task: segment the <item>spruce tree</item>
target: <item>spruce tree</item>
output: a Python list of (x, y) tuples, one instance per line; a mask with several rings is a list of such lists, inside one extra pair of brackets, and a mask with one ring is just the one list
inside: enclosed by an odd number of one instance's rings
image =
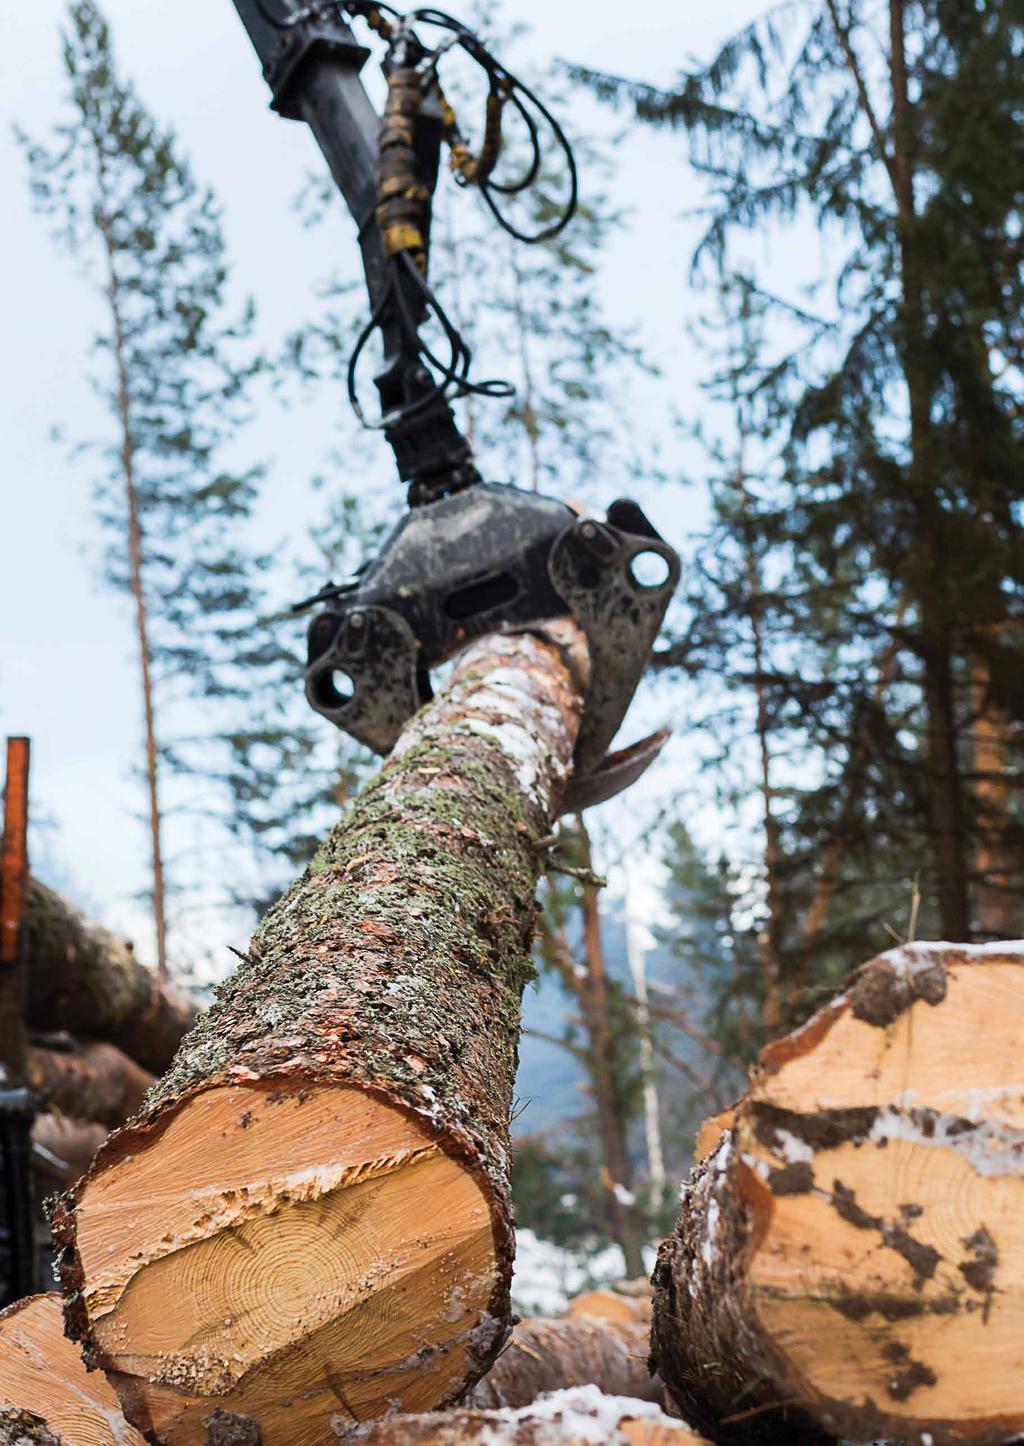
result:
[(144, 726), (144, 774), (152, 873), (151, 894), (159, 970), (168, 969), (168, 781), (209, 771), (212, 735), (218, 732), (231, 698), (244, 699), (253, 685), (247, 669), (262, 659), (264, 644), (249, 632), (258, 607), (254, 591), (254, 562), (240, 540), (257, 492), (257, 471), (234, 471), (226, 460), (227, 445), (246, 412), (246, 384), (255, 369), (249, 348), (250, 310), (231, 316), (224, 237), (214, 196), (196, 179), (173, 131), (156, 121), (116, 63), (109, 26), (94, 0), (72, 0), (63, 32), (66, 113), (48, 142), (24, 139), (35, 205), (53, 221), (56, 241), (81, 269), (100, 306), (92, 342), (91, 379), (106, 416), (104, 433), (81, 447), (90, 460), (98, 520), (105, 540), (104, 577), (131, 599)]
[[(807, 6), (774, 10), (732, 38), (706, 66), (685, 72), (669, 91), (590, 74), (599, 93), (630, 104), (643, 122), (678, 128), (688, 139), (692, 164), (710, 191), (710, 222), (697, 259), (715, 279), (733, 272), (751, 234), (799, 237), (809, 219), (828, 241), (827, 285), (812, 303), (784, 277), (779, 299), (766, 263), (753, 273), (772, 322), (762, 349), (739, 383), (753, 415), (784, 444), (778, 488), (755, 517), (760, 537), (783, 563), (788, 616), (805, 665), (779, 681), (779, 706), (800, 712), (799, 728), (823, 747), (820, 782), (792, 812), (791, 845), (817, 868), (817, 907), (808, 922), (812, 971), (821, 961), (823, 911), (839, 922), (876, 919), (879, 893), (858, 911), (849, 892), (878, 879), (883, 858), (908, 899), (920, 881), (919, 930), (959, 940), (1018, 928), (1021, 909), (1019, 743), (1024, 550), (1021, 545), (1021, 198), (1024, 193), (1024, 76), (1018, 60), (1024, 31), (1019, 6), (1007, 0), (981, 5), (887, 0), (883, 6), (816, 0)], [(859, 955), (879, 940), (861, 930)]]

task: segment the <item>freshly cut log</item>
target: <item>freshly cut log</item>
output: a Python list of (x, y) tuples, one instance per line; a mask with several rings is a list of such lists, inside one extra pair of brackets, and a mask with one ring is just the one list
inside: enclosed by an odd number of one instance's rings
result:
[(649, 1326), (652, 1318), (653, 1292), (649, 1281), (644, 1279), (636, 1281), (623, 1281), (613, 1286), (584, 1293), (570, 1301), (567, 1308), (567, 1315), (612, 1323), (637, 1322)]
[(653, 1362), (687, 1418), (720, 1441), (809, 1440), (891, 1438), (930, 1446), (993, 1446), (1024, 1429), (1024, 943), (985, 945), (914, 944), (891, 951), (862, 966), (839, 997), (797, 1032), (765, 1050), (730, 1132), (686, 1186), (678, 1228), (661, 1249), (655, 1275)]
[(64, 1029), (76, 1037), (111, 1042), (148, 1070), (159, 1073), (167, 1068), (182, 1038), (197, 1018), (197, 1006), (178, 990), (158, 977), (136, 959), (132, 946), (106, 929), (89, 922), (63, 897), (33, 878), (29, 883), (25, 915), (25, 963), (28, 1021), (32, 1028), (45, 1033)]
[(0, 1314), (0, 1444), (14, 1446), (21, 1438), (38, 1446), (47, 1446), (47, 1434), (61, 1446), (145, 1446), (142, 1437), (125, 1422), (112, 1388), (100, 1372), (87, 1372), (77, 1348), (64, 1337), (61, 1298), (54, 1293), (23, 1299)]
[(663, 1388), (648, 1370), (649, 1326), (635, 1320), (611, 1322), (581, 1317), (560, 1319), (530, 1318), (517, 1324), (508, 1345), (489, 1372), (460, 1403), (475, 1410), (528, 1406), (544, 1393), (592, 1383), (604, 1393), (662, 1403)]
[(115, 1046), (102, 1043), (93, 1043), (62, 1050), (29, 1045), (26, 1063), (27, 1081), (41, 1110), (56, 1110), (72, 1119), (96, 1122), (111, 1127), (118, 1125), (140, 1108), (146, 1092), (154, 1081), (154, 1076), (142, 1068)]
[(342, 1446), (467, 1446), (473, 1442), (483, 1446), (600, 1446), (709, 1446), (684, 1423), (666, 1415), (653, 1403), (602, 1394), (594, 1385), (551, 1393), (522, 1409), (458, 1410), (409, 1416), (391, 1416), (375, 1422), (338, 1431)]
[(105, 1126), (91, 1122), (71, 1120), (64, 1116), (51, 1113), (37, 1115), (32, 1127), (33, 1159), (33, 1168), (63, 1188), (72, 1184), (88, 1170), (99, 1148), (109, 1133)]
[(522, 989), (528, 977), (541, 849), (570, 769), (585, 665), (582, 635), (567, 622), (527, 635), (485, 639), (466, 652), (440, 696), (409, 723), (390, 758), (297, 882), (265, 918), (242, 965), (182, 1048), (140, 1117), (104, 1144), (90, 1173), (54, 1214), (70, 1329), (115, 1383), (130, 1420), (170, 1446), (204, 1446), (203, 1420), (215, 1409), (256, 1420), (267, 1446), (312, 1446), (325, 1440), (329, 1421), (432, 1408), (458, 1398), (487, 1370), (508, 1333), (512, 1233), (508, 1175), (508, 1134)]

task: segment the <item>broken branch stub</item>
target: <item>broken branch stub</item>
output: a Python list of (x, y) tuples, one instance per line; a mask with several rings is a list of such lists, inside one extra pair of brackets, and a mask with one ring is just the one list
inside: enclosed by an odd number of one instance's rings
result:
[(408, 724), (394, 752), (302, 876), (265, 918), (243, 963), (189, 1038), (136, 1121), (113, 1136), (55, 1216), (70, 1329), (116, 1385), (129, 1419), (167, 1446), (205, 1446), (204, 1420), (215, 1410), (256, 1421), (267, 1446), (299, 1446), (323, 1440), (332, 1418), (362, 1420), (392, 1409), (427, 1410), (459, 1397), (487, 1369), (508, 1333), (512, 1237), (508, 1137), (522, 989), (530, 975), (539, 839), (548, 833), (570, 770), (586, 665), (580, 633), (568, 622), (535, 633), (485, 639), (466, 652), (442, 694)]
[(687, 1418), (723, 1442), (862, 1440), (885, 1437), (921, 1446), (996, 1446), (1024, 1427), (1024, 944), (981, 945), (915, 944), (893, 950), (862, 966), (839, 997), (798, 1031), (766, 1049), (730, 1130), (685, 1187), (677, 1231), (663, 1244), (655, 1276), (653, 1361)]

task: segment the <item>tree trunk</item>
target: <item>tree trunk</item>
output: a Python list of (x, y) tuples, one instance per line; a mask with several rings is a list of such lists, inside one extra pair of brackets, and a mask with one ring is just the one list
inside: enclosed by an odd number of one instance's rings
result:
[(341, 1446), (435, 1446), (559, 1446), (652, 1446), (702, 1446), (702, 1440), (682, 1422), (667, 1416), (653, 1403), (602, 1395), (594, 1386), (556, 1392), (525, 1408), (482, 1411), (460, 1410), (416, 1416), (391, 1416), (368, 1427), (339, 1432)]
[(1007, 745), (1012, 725), (1007, 712), (992, 701), (990, 669), (984, 657), (975, 657), (971, 666), (973, 697), (973, 770), (975, 777), (976, 834), (975, 869), (978, 880), (975, 892), (975, 913), (977, 928), (982, 937), (1002, 939), (1014, 936), (1014, 882), (1019, 883), (1019, 874), (1014, 870), (1012, 852), (1008, 845), (1012, 788), (1007, 765)]
[[(626, 1276), (644, 1275), (643, 1248), (645, 1233), (633, 1190), (633, 1174), (629, 1158), (625, 1119), (620, 1094), (607, 976), (601, 932), (599, 893), (596, 884), (583, 882), (583, 947), (586, 975), (577, 994), (585, 1027), (590, 1081), (596, 1108), (606, 1188), (608, 1192), (613, 1235), (623, 1252)], [(581, 817), (576, 819), (583, 847), (583, 868), (589, 872), (593, 866), (589, 836)]]
[(112, 1127), (121, 1123), (140, 1108), (146, 1092), (154, 1081), (154, 1077), (114, 1046), (101, 1042), (61, 1050), (31, 1046), (27, 1050), (27, 1082), (40, 1109), (55, 1110), (74, 1119), (96, 1122)]
[(143, 1067), (158, 1074), (167, 1068), (183, 1036), (195, 1021), (197, 1006), (172, 986), (162, 982), (136, 959), (132, 946), (100, 926), (89, 923), (68, 901), (34, 879), (30, 881), (27, 904), (25, 965), (29, 1024), (39, 1032), (65, 1030), (77, 1037), (101, 1039), (117, 1046)]
[[(163, 823), (159, 784), (159, 752), (156, 730), (149, 615), (144, 576), (143, 535), (135, 468), (135, 440), (132, 416), (127, 337), (122, 309), (122, 287), (115, 261), (116, 251), (110, 219), (97, 207), (97, 222), (105, 245), (107, 262), (107, 296), (111, 320), (110, 348), (116, 375), (117, 410), (121, 432), (119, 455), (125, 491), (125, 514), (129, 588), (134, 605), (143, 707), (145, 768), (150, 837), (152, 880), (152, 899), (158, 975), (162, 980), (168, 977), (165, 868), (162, 837)], [(101, 188), (106, 194), (106, 159), (100, 150), (97, 159)]]
[(56, 1293), (25, 1298), (0, 1314), (0, 1444), (14, 1446), (21, 1440), (40, 1446), (145, 1446), (144, 1439), (123, 1420), (114, 1392), (101, 1373), (87, 1371), (75, 1346), (64, 1337), (60, 1297)]
[(466, 1395), (461, 1405), (483, 1410), (529, 1406), (545, 1393), (576, 1386), (596, 1385), (603, 1393), (662, 1403), (663, 1389), (648, 1368), (649, 1325), (637, 1321), (611, 1322), (579, 1316), (562, 1319), (533, 1318), (516, 1325), (509, 1343), (487, 1375)]
[(928, 629), (922, 642), (924, 685), (927, 720), (928, 754), (928, 781), (932, 846), (935, 861), (941, 936), (950, 941), (963, 941), (970, 937), (967, 842), (963, 811), (963, 794), (958, 755), (958, 733), (953, 676), (953, 662), (947, 638), (933, 633)]
[(721, 1442), (824, 1441), (840, 1436), (993, 1446), (1024, 1428), (1021, 1370), (1024, 1303), (1024, 947), (907, 945), (865, 964), (835, 1001), (794, 1034), (766, 1049), (730, 1132), (690, 1179), (676, 1231), (662, 1247), (655, 1275), (653, 1362), (686, 1416)]
[(203, 1446), (203, 1418), (215, 1408), (256, 1419), (268, 1446), (321, 1438), (333, 1417), (365, 1419), (392, 1409), (429, 1409), (457, 1398), (487, 1370), (508, 1333), (512, 1238), (508, 1137), (522, 989), (529, 976), (538, 864), (571, 764), (584, 679), (582, 634), (568, 621), (527, 634), (482, 640), (465, 654), (443, 693), (408, 724), (392, 755), (295, 885), (264, 919), (246, 960), (184, 1046), (141, 1117), (104, 1145), (91, 1172), (54, 1214), (71, 1330), (116, 1383), (130, 1420), (169, 1446)]

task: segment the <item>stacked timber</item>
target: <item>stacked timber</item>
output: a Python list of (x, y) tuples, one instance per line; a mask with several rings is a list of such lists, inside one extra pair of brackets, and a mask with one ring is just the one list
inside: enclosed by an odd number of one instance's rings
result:
[(28, 1297), (0, 1313), (0, 1446), (89, 1446), (144, 1446), (143, 1438), (125, 1422), (113, 1389), (101, 1374), (87, 1371), (76, 1348), (64, 1336), (60, 1296), (53, 1294)]
[(668, 1416), (652, 1403), (602, 1394), (595, 1386), (587, 1386), (553, 1393), (522, 1409), (457, 1410), (412, 1416), (395, 1416), (338, 1432), (343, 1446), (471, 1446), (597, 1446), (709, 1446), (684, 1423)]
[(91, 1170), (55, 1214), (69, 1329), (115, 1384), (130, 1421), (167, 1446), (203, 1446), (212, 1413), (255, 1421), (267, 1446), (324, 1440), (328, 1423), (433, 1408), (459, 1398), (489, 1367), (508, 1334), (512, 1241), (508, 1133), (522, 988), (530, 974), (535, 888), (544, 847), (570, 767), (586, 672), (582, 635), (568, 622), (523, 636), (486, 639), (466, 652), (442, 694), (407, 726), (393, 754), (301, 878), (265, 918), (244, 961), (132, 1123), (105, 1142)]
[(24, 923), (24, 964), (29, 1028), (45, 1032), (63, 1030), (81, 1040), (101, 1040), (116, 1046), (145, 1070), (159, 1073), (168, 1067), (180, 1042), (197, 1017), (197, 1006), (166, 980), (161, 980), (136, 958), (132, 946), (108, 930), (87, 921), (69, 902), (34, 878), (29, 882)]
[(655, 1275), (653, 1362), (687, 1418), (718, 1441), (732, 1443), (891, 1439), (931, 1446), (996, 1446), (1024, 1429), (1024, 944), (965, 946), (916, 944), (890, 951), (861, 968), (841, 995), (799, 1031), (766, 1049), (733, 1122), (686, 1186), (677, 1230), (661, 1248)]
[(488, 1373), (461, 1403), (478, 1410), (528, 1406), (543, 1394), (569, 1387), (592, 1385), (607, 1394), (661, 1403), (663, 1389), (648, 1369), (649, 1325), (635, 1320), (606, 1321), (579, 1315), (562, 1319), (531, 1318), (518, 1323), (506, 1348)]

